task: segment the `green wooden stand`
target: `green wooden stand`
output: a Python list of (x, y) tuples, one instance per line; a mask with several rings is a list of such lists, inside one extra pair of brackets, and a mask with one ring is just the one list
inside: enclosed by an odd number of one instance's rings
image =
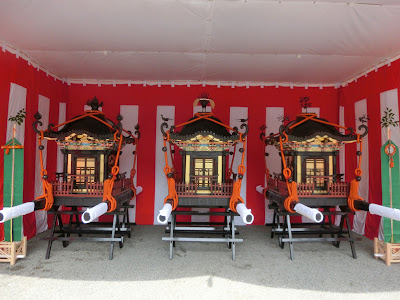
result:
[[(388, 207), (400, 209), (400, 195), (399, 154), (399, 149), (390, 139), (381, 147), (381, 165), (382, 187), (382, 205)], [(400, 222), (392, 220), (393, 219), (384, 218), (383, 224), (384, 228), (384, 241), (387, 243), (400, 243)], [(391, 148), (396, 150), (392, 156), (393, 158), (393, 163), (394, 167), (390, 168), (390, 156), (386, 154), (385, 149), (390, 143)]]

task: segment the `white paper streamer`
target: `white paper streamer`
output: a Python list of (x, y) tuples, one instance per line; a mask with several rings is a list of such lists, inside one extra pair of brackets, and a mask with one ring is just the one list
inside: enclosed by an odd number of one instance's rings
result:
[[(156, 138), (155, 147), (155, 160), (154, 179), (156, 188), (154, 192), (154, 215), (153, 224), (160, 224), (158, 221), (158, 213), (163, 207), (165, 198), (168, 193), (168, 188), (167, 181), (164, 174), (163, 169), (165, 165), (165, 153), (161, 150), (163, 147), (163, 135), (159, 129), (156, 132), (155, 140)], [(175, 106), (157, 106), (156, 123), (156, 128), (159, 128), (164, 121), (162, 120), (161, 115), (165, 118), (171, 119), (167, 121), (169, 128), (174, 125), (175, 113)], [(168, 164), (172, 165), (169, 147), (167, 147)]]
[[(242, 123), (240, 119), (248, 119), (248, 107), (235, 107), (231, 106), (230, 109), (230, 119), (229, 124), (231, 128), (235, 127), (240, 128)], [(247, 185), (247, 173), (244, 173), (241, 184), (240, 195), (246, 205), (246, 197), (247, 191), (246, 193)], [(234, 158), (232, 165), (233, 170), (238, 170), (238, 166), (242, 164), (241, 158), (242, 160), (242, 154), (237, 154)], [(242, 223), (242, 219), (234, 216), (236, 225), (243, 225), (247, 223)], [(243, 163), (246, 167), (247, 161), (247, 152), (245, 152), (244, 161)], [(230, 151), (233, 151), (233, 147), (230, 147)]]
[(108, 205), (106, 202), (102, 202), (91, 208), (88, 208), (82, 215), (82, 222), (86, 224), (90, 223), (91, 222), (102, 215), (106, 213), (108, 209)]
[(399, 209), (391, 208), (379, 205), (374, 204), (370, 204), (369, 207), (369, 212), (372, 214), (378, 215), (380, 216), (389, 218), (395, 220), (400, 221), (400, 211)]
[(168, 219), (172, 211), (172, 205), (168, 203), (167, 202), (159, 212), (158, 216), (157, 217), (157, 221), (162, 224), (166, 224), (168, 221)]
[(247, 209), (247, 208), (244, 203), (239, 203), (238, 205), (237, 203), (236, 209), (238, 213), (242, 219), (245, 224), (252, 224), (254, 220), (254, 217), (252, 213), (251, 214), (251, 209)]
[[(35, 183), (34, 188), (34, 195), (35, 199), (41, 195), (43, 195), (43, 186), (41, 174), (40, 156), (38, 146), (39, 148), (39, 139), (37, 139), (36, 144), (35, 167), (35, 174), (33, 178)], [(50, 103), (50, 99), (42, 95), (39, 95), (38, 104), (38, 112), (41, 113), (42, 117), (41, 121), (43, 125), (36, 127), (40, 130), (44, 130), (48, 128), (49, 122)], [(38, 234), (47, 230), (48, 228), (47, 215), (47, 211), (41, 210), (35, 211), (36, 229), (36, 233)], [(47, 139), (43, 139), (42, 144), (45, 148), (42, 150), (43, 166), (46, 169), (47, 161)], [(56, 163), (56, 161), (53, 162)]]
[(260, 185), (259, 185), (257, 186), (256, 187), (256, 191), (260, 193), (260, 194), (264, 194), (263, 191), (264, 189), (265, 188)]
[(140, 186), (139, 186), (137, 187), (136, 188), (136, 196), (140, 194), (143, 190), (144, 189)]
[(318, 223), (322, 222), (324, 218), (323, 217), (322, 213), (317, 209), (313, 208), (311, 208), (300, 203), (297, 203), (294, 207), (294, 209), (295, 211), (303, 216), (304, 216), (317, 223)]
[(20, 216), (25, 215), (34, 211), (34, 206), (35, 206), (34, 202), (30, 202), (22, 204), (21, 204), (14, 207), (6, 207), (1, 210), (0, 211), (0, 223), (4, 223), (4, 222), (9, 220)]

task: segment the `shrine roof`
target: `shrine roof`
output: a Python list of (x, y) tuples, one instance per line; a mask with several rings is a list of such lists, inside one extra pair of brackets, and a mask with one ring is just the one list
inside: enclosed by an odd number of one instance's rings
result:
[[(92, 117), (83, 115), (77, 116), (72, 119), (80, 118), (76, 120), (68, 123), (61, 129), (57, 131), (48, 130), (44, 133), (45, 137), (51, 138), (55, 138), (59, 140), (62, 140), (69, 136), (74, 134), (79, 135), (85, 134), (93, 138), (100, 140), (112, 139), (117, 127), (115, 123), (104, 116), (104, 114), (96, 114), (96, 119)], [(110, 127), (103, 123), (104, 122), (113, 127)]]
[[(317, 140), (323, 144), (328, 143), (335, 144), (357, 142), (357, 133), (353, 132), (353, 129), (347, 127), (347, 132), (344, 134), (339, 131), (340, 126), (333, 124), (327, 120), (322, 118), (318, 118), (315, 114), (310, 114), (304, 113), (296, 116), (296, 119), (290, 122), (286, 125), (282, 125), (280, 131), (286, 134), (288, 138), (286, 142), (303, 144), (312, 143)], [(266, 143), (274, 144), (279, 143), (279, 134), (266, 138)], [(367, 134), (368, 130), (366, 125), (359, 126), (359, 130), (365, 130), (360, 135), (361, 138)]]
[(221, 125), (222, 123), (219, 119), (213, 116), (207, 118), (209, 118), (221, 124), (218, 124), (210, 120), (206, 119), (202, 119), (194, 120), (198, 117), (193, 117), (187, 122), (191, 122), (183, 126), (181, 132), (170, 132), (170, 139), (173, 140), (188, 141), (193, 139), (200, 135), (203, 136), (211, 136), (220, 141), (224, 142), (231, 141), (235, 141), (239, 139), (239, 135), (233, 131), (232, 135), (225, 126)]
[(347, 134), (343, 134), (338, 130), (336, 126), (325, 119), (316, 117), (309, 119), (290, 129), (290, 127), (302, 121), (307, 118), (308, 114), (301, 114), (296, 117), (295, 121), (290, 122), (285, 128), (285, 131), (288, 136), (290, 141), (296, 141), (301, 142), (310, 140), (316, 138), (317, 136), (322, 137), (326, 137), (335, 140), (339, 142), (352, 142), (357, 140), (357, 135), (351, 133)]

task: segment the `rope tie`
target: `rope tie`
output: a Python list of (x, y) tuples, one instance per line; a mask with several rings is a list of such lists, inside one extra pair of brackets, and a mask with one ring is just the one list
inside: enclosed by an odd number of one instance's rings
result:
[(236, 207), (239, 202), (244, 203), (244, 201), (240, 195), (242, 179), (246, 170), (244, 163), (246, 145), (244, 139), (243, 148), (241, 163), (238, 167), (238, 180), (233, 184), (233, 188), (232, 195), (230, 199), (229, 206), (230, 210), (234, 212), (237, 212)]
[(227, 173), (229, 179), (233, 173), (233, 164), (236, 153), (236, 143), (234, 146), (234, 149), (231, 161), (230, 166)]
[(44, 197), (45, 201), (45, 204), (43, 209), (41, 210), (48, 211), (53, 205), (54, 201), (53, 192), (53, 188), (52, 184), (48, 182), (47, 170), (44, 167), (43, 162), (43, 158), (42, 149), (43, 151), (42, 141), (44, 137), (44, 132), (41, 130), (38, 138), (39, 142), (39, 156), (40, 162), (42, 183), (43, 193), (42, 195), (36, 198), (36, 200), (43, 199)]
[(112, 196), (113, 187), (116, 177), (119, 172), (118, 162), (120, 153), (121, 150), (123, 137), (121, 135), (119, 138), (117, 133), (120, 131), (116, 131), (114, 135), (114, 138), (117, 143), (119, 140), (119, 144), (116, 157), (114, 164), (114, 165), (111, 170), (111, 175), (113, 176), (109, 179), (104, 180), (103, 201), (109, 201), (109, 208), (107, 212), (111, 212), (115, 210), (117, 207), (117, 203), (116, 199)]
[(364, 201), (364, 199), (359, 196), (358, 192), (359, 184), (360, 179), (361, 181), (362, 171), (361, 167), (362, 157), (362, 140), (358, 134), (357, 137), (357, 141), (360, 145), (360, 153), (357, 165), (357, 167), (355, 170), (355, 176), (356, 176), (350, 183), (350, 189), (348, 199), (348, 205), (351, 211), (360, 211), (355, 208), (354, 203), (355, 200), (359, 200)]
[(136, 170), (137, 154), (137, 150), (138, 146), (137, 144), (137, 140), (134, 135), (130, 132), (124, 129), (122, 129), (123, 131), (133, 138), (136, 142), (134, 143), (136, 146), (134, 153), (133, 165), (131, 170), (130, 173), (131, 185), (131, 189), (133, 193), (133, 197), (132, 195), (131, 199), (136, 198), (137, 192), (134, 182), (134, 178), (136, 174)]
[(168, 196), (165, 198), (164, 203), (165, 204), (170, 201), (172, 201), (172, 210), (174, 210), (177, 208), (178, 202), (178, 197), (176, 192), (175, 183), (175, 179), (172, 177), (168, 177), (168, 174), (171, 173), (171, 169), (168, 165), (164, 167), (164, 172), (167, 178), (168, 190)]
[(350, 183), (350, 190), (348, 198), (348, 204), (349, 208), (353, 211), (360, 211), (354, 208), (354, 200), (360, 200), (364, 201), (364, 199), (360, 197), (358, 193), (359, 183), (360, 182), (355, 179), (353, 179)]
[[(282, 161), (284, 168), (282, 172), (286, 182), (289, 195), (285, 200), (284, 203), (284, 207), (287, 211), (291, 213), (295, 213), (295, 212), (292, 208), (292, 202), (294, 205), (299, 202), (298, 198), (297, 189), (297, 184), (295, 181), (289, 182), (290, 177), (291, 179), (292, 173), (291, 169), (287, 167), (283, 148), (283, 143), (281, 135), (279, 138), (280, 140), (280, 148)], [(287, 137), (286, 135), (285, 141), (287, 141)]]
[(236, 207), (239, 202), (244, 203), (244, 201), (240, 195), (241, 188), (241, 184), (242, 180), (240, 179), (233, 184), (233, 190), (231, 198), (230, 197), (229, 207), (233, 212), (237, 212)]

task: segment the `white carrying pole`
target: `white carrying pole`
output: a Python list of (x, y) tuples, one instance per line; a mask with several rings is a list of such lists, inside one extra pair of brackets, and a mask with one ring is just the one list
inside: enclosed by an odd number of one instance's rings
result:
[(107, 212), (108, 208), (108, 204), (105, 202), (101, 202), (103, 203), (100, 203), (91, 208), (88, 208), (82, 215), (82, 222), (85, 224), (91, 223), (93, 221), (97, 218), (103, 215)]
[[(85, 225), (92, 222), (99, 217), (103, 215), (107, 212), (108, 208), (108, 204), (105, 202), (103, 202), (98, 204), (93, 207), (87, 209), (82, 215), (82, 221)], [(139, 185), (136, 189), (136, 196), (142, 192), (143, 188)]]
[(390, 218), (392, 221), (393, 223), (393, 220), (400, 221), (400, 209), (392, 208), (387, 207), (371, 203), (369, 206), (369, 212), (372, 214), (378, 215), (382, 217)]
[(294, 209), (295, 211), (303, 216), (304, 216), (317, 223), (321, 223), (322, 222), (324, 218), (322, 214), (318, 209), (312, 208), (311, 208), (300, 203), (297, 203), (294, 207)]
[(251, 214), (251, 209), (248, 209), (243, 203), (239, 203), (236, 207), (237, 212), (240, 216), (245, 224), (252, 224), (254, 220), (254, 217), (252, 213)]
[(20, 216), (25, 215), (34, 211), (35, 203), (33, 202), (28, 202), (12, 207), (6, 207), (1, 210), (0, 211), (0, 223), (4, 223), (4, 222)]
[(169, 203), (165, 203), (163, 207), (159, 212), (158, 216), (157, 217), (157, 221), (161, 224), (167, 224), (169, 216), (171, 215), (172, 209), (172, 205)]

